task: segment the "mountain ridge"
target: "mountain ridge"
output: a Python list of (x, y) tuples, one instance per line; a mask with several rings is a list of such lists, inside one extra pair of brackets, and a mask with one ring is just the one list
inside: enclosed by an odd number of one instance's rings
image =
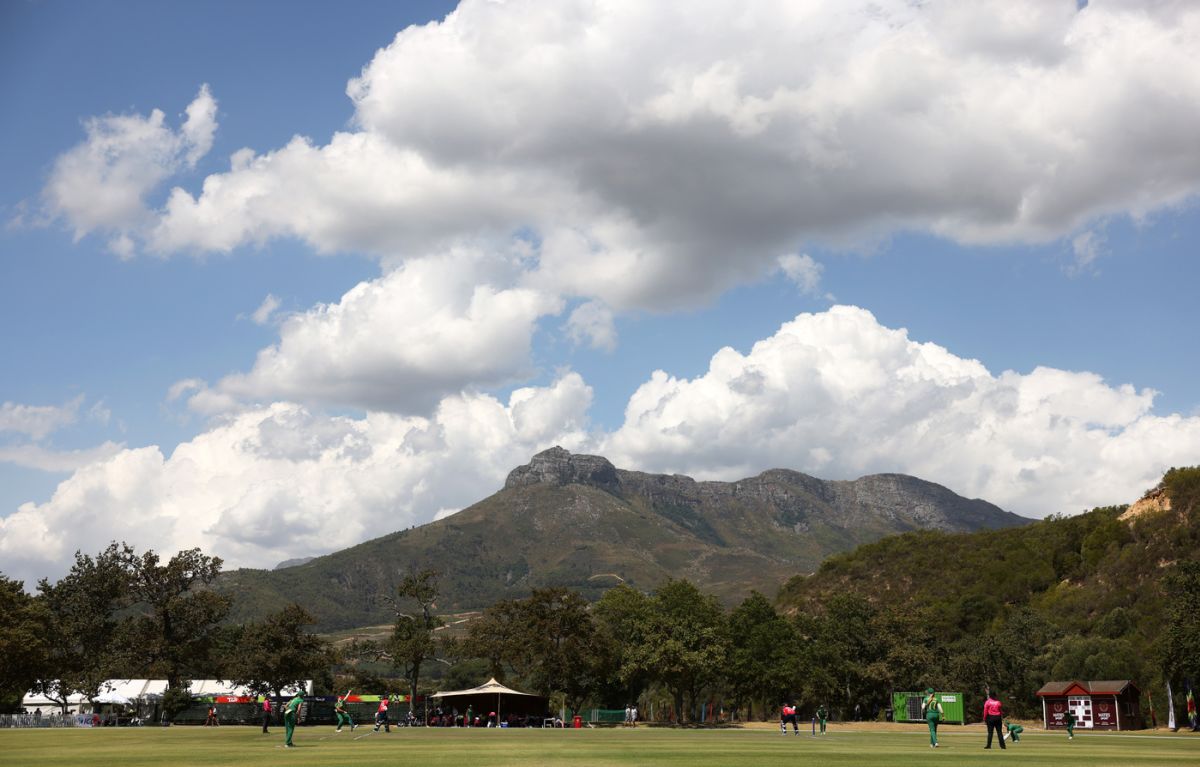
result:
[(1030, 521), (978, 499), (965, 499), (938, 484), (900, 474), (879, 474), (848, 481), (823, 480), (788, 469), (772, 469), (735, 482), (699, 481), (684, 475), (653, 474), (616, 468), (608, 459), (552, 447), (510, 471), (502, 490), (448, 517), (421, 526), (388, 534), (280, 571), (236, 570), (223, 574), (218, 587), (239, 592), (236, 620), (252, 619), (295, 600), (314, 613), (321, 628), (338, 628), (386, 621), (390, 615), (380, 597), (390, 595), (409, 568), (432, 567), (442, 572), (442, 609), (472, 609), (526, 594), (535, 586), (568, 586), (593, 599), (618, 580), (649, 590), (668, 578), (687, 578), (731, 604), (755, 588), (770, 595), (792, 575), (814, 570), (827, 556), (897, 532), (926, 529), (954, 532), (1017, 526)]

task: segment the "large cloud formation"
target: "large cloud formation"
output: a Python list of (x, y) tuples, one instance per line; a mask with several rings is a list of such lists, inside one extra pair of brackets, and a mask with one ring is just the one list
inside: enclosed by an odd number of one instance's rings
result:
[(735, 479), (777, 465), (825, 477), (851, 478), (870, 473), (898, 471), (937, 481), (971, 497), (981, 497), (1027, 516), (1078, 512), (1100, 504), (1131, 502), (1170, 466), (1194, 463), (1200, 452), (1200, 417), (1153, 415), (1153, 391), (1107, 385), (1098, 375), (1040, 367), (1027, 374), (1007, 371), (995, 376), (976, 360), (960, 358), (937, 344), (912, 341), (904, 330), (885, 328), (865, 309), (837, 305), (825, 313), (800, 315), (744, 355), (728, 347), (713, 356), (708, 372), (690, 381), (658, 371), (630, 398), (623, 425), (606, 440), (605, 451), (616, 462), (652, 471), (683, 472), (697, 477)]
[[(531, 278), (547, 292), (601, 299), (612, 308), (658, 308), (701, 300), (736, 282), (760, 275), (807, 240), (852, 240), (902, 229), (928, 230), (963, 242), (1040, 241), (1074, 233), (1098, 217), (1125, 212), (1137, 216), (1187, 199), (1200, 183), (1200, 8), (1181, 2), (998, 0), (967, 5), (949, 0), (865, 0), (841, 3), (763, 2), (745, 6), (720, 2), (655, 3), (588, 0), (490, 2), (466, 0), (442, 22), (407, 28), (348, 85), (357, 125), (321, 146), (301, 137), (273, 152), (237, 152), (228, 171), (207, 177), (198, 193), (176, 188), (153, 222), (126, 232), (152, 251), (225, 250), (279, 236), (299, 237), (321, 251), (365, 251), (406, 258), (465, 238), (504, 238), (517, 231), (533, 232), (537, 250)], [(80, 203), (61, 204), (79, 232), (109, 215)]]
[(284, 558), (323, 553), (426, 521), (441, 512), (457, 510), (497, 490), (508, 471), (545, 445), (559, 443), (574, 449), (583, 444), (592, 392), (577, 375), (568, 373), (548, 387), (516, 389), (507, 405), (485, 395), (461, 395), (444, 398), (431, 419), (375, 413), (359, 418), (326, 415), (283, 402), (233, 415), (164, 456), (157, 446), (125, 450), (76, 471), (44, 504), (28, 503), (0, 522), (0, 557), (7, 575), (33, 581), (38, 577), (65, 572), (74, 550), (94, 551), (113, 538), (166, 552), (196, 545), (225, 558), (231, 566), (271, 567)]
[(157, 447), (127, 449), (79, 470), (44, 504), (26, 504), (0, 524), (0, 558), (8, 573), (26, 577), (62, 571), (76, 547), (89, 551), (113, 537), (164, 550), (198, 545), (236, 565), (269, 566), (287, 557), (319, 554), (452, 512), (499, 489), (506, 472), (550, 445), (605, 454), (619, 466), (649, 471), (681, 472), (704, 478), (736, 479), (773, 467), (793, 468), (826, 478), (852, 478), (871, 472), (907, 472), (1030, 516), (1076, 512), (1098, 505), (1132, 501), (1170, 466), (1193, 463), (1200, 452), (1200, 417), (1153, 415), (1153, 392), (1107, 384), (1094, 374), (1049, 369), (991, 374), (978, 361), (962, 358), (933, 343), (913, 341), (904, 330), (884, 327), (865, 309), (838, 305), (823, 313), (800, 315), (744, 354), (728, 348), (716, 352), (706, 373), (690, 381), (657, 371), (630, 397), (623, 426), (609, 434), (587, 429), (592, 391), (577, 373), (566, 373), (549, 386), (517, 389), (505, 404), (483, 394), (445, 396), (429, 419), (374, 412), (360, 418), (324, 415), (296, 404), (279, 403), (231, 415), (165, 457)]

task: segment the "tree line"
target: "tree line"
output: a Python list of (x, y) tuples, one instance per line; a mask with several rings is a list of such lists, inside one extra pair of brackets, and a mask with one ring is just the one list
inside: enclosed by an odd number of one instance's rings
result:
[(986, 689), (998, 690), (1011, 714), (1034, 717), (1041, 713), (1034, 692), (1048, 680), (1133, 679), (1144, 689), (1200, 676), (1200, 468), (1170, 470), (1158, 490), (1171, 500), (1171, 511), (1124, 519), (1125, 507), (1104, 508), (1014, 529), (955, 535), (927, 531), (895, 536), (828, 559), (815, 574), (790, 581), (774, 602), (755, 591), (731, 611), (687, 580), (669, 580), (650, 593), (619, 585), (591, 604), (580, 593), (564, 588), (535, 589), (527, 598), (499, 601), (468, 622), (450, 627), (437, 610), (439, 574), (432, 570), (410, 571), (388, 601), (396, 618), (384, 640), (348, 642), (337, 649), (309, 630), (314, 619), (296, 604), (257, 621), (235, 624), (226, 621), (232, 598), (211, 589), (222, 562), (193, 548), (163, 562), (158, 555), (115, 543), (94, 557), (77, 553), (71, 571), (59, 582), (40, 581), (35, 594), (25, 594), (21, 583), (0, 577), (0, 697), (11, 703), (30, 688), (62, 701), (76, 691), (93, 698), (106, 678), (166, 677), (169, 685), (164, 707), (169, 714), (188, 704), (187, 679), (218, 676), (269, 694), (310, 678), (326, 691), (346, 686), (412, 694), (474, 686), (490, 675), (518, 689), (551, 697), (573, 711), (589, 706), (614, 708), (649, 699), (665, 701), (674, 722), (694, 722), (708, 704), (717, 703), (730, 718), (773, 717), (782, 702), (794, 702), (804, 713), (824, 704), (842, 717), (879, 715), (892, 691), (934, 688), (965, 692), (968, 715), (974, 715)]
[(210, 589), (221, 570), (222, 560), (193, 549), (179, 552), (166, 561), (153, 551), (139, 553), (127, 544), (113, 543), (94, 557), (77, 551), (70, 573), (55, 583), (43, 578), (32, 595), (25, 592), (23, 583), (0, 575), (0, 687), (0, 706), (15, 708), (26, 691), (36, 691), (66, 710), (68, 697), (79, 693), (89, 700), (97, 698), (106, 680), (116, 678), (155, 678), (168, 680), (162, 708), (169, 718), (190, 705), (189, 680), (195, 677), (220, 677), (250, 686), (256, 693), (275, 694), (328, 668), (334, 658), (326, 641), (305, 631), (314, 619), (295, 604), (258, 622), (231, 625), (224, 622), (232, 599)]

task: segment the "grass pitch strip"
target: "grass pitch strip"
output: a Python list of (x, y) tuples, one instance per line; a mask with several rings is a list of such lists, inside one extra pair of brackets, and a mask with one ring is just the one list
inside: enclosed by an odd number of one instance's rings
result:
[(681, 730), (658, 728), (574, 730), (398, 729), (359, 740), (347, 730), (334, 736), (332, 728), (305, 727), (297, 730), (293, 749), (284, 749), (282, 727), (266, 735), (253, 727), (0, 730), (0, 765), (19, 767), (77, 767), (95, 765), (169, 765), (173, 767), (227, 763), (269, 765), (347, 765), (358, 767), (410, 764), (433, 767), (568, 765), (603, 767), (610, 765), (815, 765), (994, 765), (1002, 763), (1052, 767), (1115, 765), (1134, 767), (1141, 765), (1200, 765), (1200, 736), (1157, 734), (1082, 734), (1068, 742), (1064, 735), (1029, 732), (1006, 750), (984, 750), (985, 735), (981, 729), (944, 728), (937, 751), (930, 749), (923, 728), (901, 726), (862, 733), (848, 725), (822, 737), (780, 735), (777, 729)]

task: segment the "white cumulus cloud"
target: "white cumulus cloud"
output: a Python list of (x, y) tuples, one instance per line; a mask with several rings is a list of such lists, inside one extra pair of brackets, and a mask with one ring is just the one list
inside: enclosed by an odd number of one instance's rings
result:
[[(1200, 451), (1200, 416), (1154, 414), (1154, 391), (1107, 383), (1097, 374), (1040, 367), (1028, 372), (990, 372), (980, 363), (881, 324), (865, 309), (838, 305), (824, 312), (800, 315), (744, 353), (726, 347), (715, 353), (705, 374), (686, 380), (658, 370), (629, 399), (623, 425), (608, 434), (588, 429), (592, 390), (577, 373), (566, 372), (548, 386), (515, 389), (506, 401), (471, 391), (444, 396), (428, 417), (373, 411), (358, 418), (328, 414), (299, 404), (244, 405), (166, 455), (156, 446), (119, 450), (78, 468), (44, 503), (27, 503), (0, 521), (0, 557), (7, 573), (27, 579), (63, 572), (74, 549), (92, 550), (114, 538), (165, 551), (199, 545), (232, 565), (270, 566), (283, 559), (324, 553), (377, 535), (445, 516), (498, 490), (507, 472), (549, 445), (605, 455), (620, 467), (732, 480), (781, 466), (836, 480), (884, 471), (913, 474), (1028, 516), (1079, 512), (1094, 506), (1132, 501), (1170, 466), (1194, 464)], [(175, 395), (204, 390), (204, 382), (181, 381)]]
[(540, 316), (561, 312), (561, 300), (534, 289), (510, 285), (513, 265), (474, 249), (457, 249), (440, 255), (411, 260), (376, 279), (359, 283), (334, 304), (323, 304), (288, 317), (281, 325), (279, 342), (260, 351), (250, 372), (227, 375), (211, 389), (182, 381), (171, 390), (176, 397), (189, 387), (198, 389), (191, 406), (208, 413), (244, 402), (296, 401), (356, 406), (364, 409), (425, 413), (443, 397), (466, 388), (502, 384), (529, 375), (531, 341)]
[(1027, 516), (1077, 512), (1098, 505), (1131, 502), (1170, 466), (1193, 464), (1200, 453), (1200, 418), (1153, 414), (1153, 391), (1110, 385), (1095, 374), (1040, 367), (1028, 373), (990, 373), (980, 362), (956, 356), (941, 346), (911, 340), (905, 330), (882, 327), (868, 311), (839, 305), (824, 313), (800, 315), (744, 354), (726, 347), (715, 354), (705, 375), (681, 380), (659, 370), (631, 396), (622, 426), (608, 437), (604, 450), (616, 463), (650, 471), (679, 472), (706, 478), (735, 479), (775, 466), (791, 468), (828, 478), (851, 478), (875, 472), (902, 472), (937, 481), (968, 497), (980, 497)]
[(216, 127), (217, 104), (206, 84), (186, 109), (186, 117), (178, 131), (167, 125), (164, 113), (156, 108), (148, 115), (109, 115), (89, 119), (85, 124), (86, 140), (57, 158), (44, 191), (45, 199), (52, 213), (65, 219), (74, 230), (76, 240), (94, 231), (111, 233), (110, 249), (122, 258), (132, 257), (137, 247), (131, 233), (139, 233), (152, 224), (155, 215), (147, 206), (146, 196), (179, 170), (193, 167), (211, 148)]
[(430, 419), (374, 413), (358, 418), (323, 415), (295, 404), (281, 403), (241, 412), (177, 447), (169, 456), (154, 446), (120, 451), (79, 469), (45, 503), (26, 503), (0, 522), (0, 557), (7, 575), (28, 580), (64, 573), (75, 550), (96, 551), (112, 538), (165, 552), (196, 546), (226, 559), (229, 566), (271, 567), (282, 559), (320, 554), (434, 518), (435, 513), (466, 506), (499, 489), (508, 471), (541, 449), (557, 443), (575, 450), (586, 440), (586, 414), (592, 392), (577, 374), (567, 373), (547, 387), (517, 389), (506, 404), (486, 395), (468, 394), (446, 397)]
[[(1075, 234), (1107, 215), (1142, 215), (1192, 198), (1200, 183), (1200, 8), (1187, 3), (1051, 0), (794, 2), (787, 0), (740, 5), (707, 0), (674, 3), (584, 0), (464, 1), (445, 20), (402, 30), (348, 85), (356, 122), (323, 144), (299, 137), (281, 149), (235, 153), (228, 171), (207, 177), (199, 190), (174, 189), (159, 215), (139, 231), (155, 251), (224, 250), (277, 237), (297, 237), (323, 252), (366, 251), (388, 260), (437, 251), (465, 238), (488, 240), (532, 232), (531, 279), (545, 292), (602, 300), (614, 309), (671, 307), (696, 302), (773, 269), (775, 257), (811, 241), (852, 242), (901, 230), (923, 230), (966, 243), (1045, 241)], [(73, 202), (63, 184), (50, 186), (80, 233), (110, 222), (138, 219), (143, 191), (157, 181), (181, 142), (200, 151), (203, 141), (165, 130), (155, 116), (92, 124), (88, 144), (61, 158), (60, 166), (84, 165), (84, 203)], [(132, 153), (125, 137), (143, 133), (149, 150)], [(117, 192), (99, 201), (95, 190), (110, 183)], [(90, 148), (113, 144), (117, 161)], [(201, 135), (212, 122), (189, 116)]]

